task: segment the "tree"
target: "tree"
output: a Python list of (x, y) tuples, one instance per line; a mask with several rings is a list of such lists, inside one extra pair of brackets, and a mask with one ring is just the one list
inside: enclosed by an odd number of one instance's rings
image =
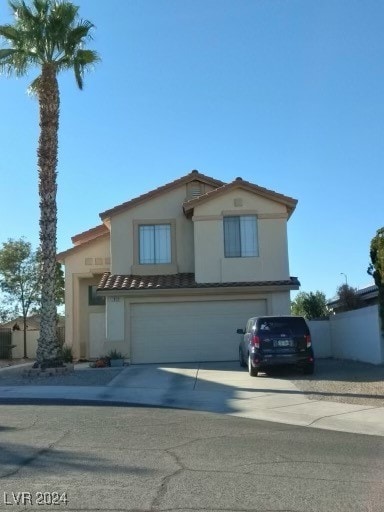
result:
[(338, 302), (338, 310), (342, 312), (344, 311), (348, 311), (357, 309), (361, 307), (361, 300), (358, 294), (356, 289), (352, 287), (347, 284), (343, 284), (337, 288)]
[(18, 76), (25, 75), (30, 68), (38, 68), (38, 76), (32, 83), (30, 88), (38, 96), (40, 123), (40, 133), (37, 152), (40, 208), (40, 246), (42, 262), (41, 326), (37, 352), (37, 363), (46, 366), (53, 365), (61, 358), (56, 333), (55, 274), (56, 270), (57, 188), (58, 131), (59, 127), (59, 89), (57, 77), (61, 71), (73, 69), (78, 88), (83, 89), (83, 79), (85, 71), (100, 59), (96, 52), (84, 49), (86, 41), (90, 39), (90, 33), (94, 25), (89, 21), (79, 19), (77, 6), (65, 0), (33, 0), (29, 5), (23, 0), (9, 1), (14, 17), (14, 23), (0, 26), (0, 36), (8, 47), (0, 50), (0, 71)]
[(1, 289), (4, 293), (8, 304), (13, 303), (15, 314), (20, 306), (24, 325), (24, 357), (27, 357), (26, 329), (27, 325), (26, 319), (31, 308), (39, 303), (41, 283), (40, 260), (37, 252), (32, 251), (31, 244), (22, 239), (18, 240), (10, 239), (4, 243), (0, 252), (0, 283)]
[(309, 320), (314, 319), (320, 318), (324, 318), (328, 317), (329, 313), (328, 308), (326, 304), (326, 297), (324, 293), (320, 291), (314, 292), (299, 292), (296, 297), (291, 304), (291, 311), (293, 315), (303, 316)]
[[(24, 327), (24, 357), (27, 357), (27, 338), (26, 334), (27, 326), (27, 318), (29, 313), (40, 313), (39, 307), (41, 299), (42, 268), (40, 251), (33, 251), (31, 244), (23, 239), (16, 240), (10, 239), (3, 244), (0, 253), (0, 286), (5, 296), (5, 299), (8, 305), (13, 307), (6, 312), (9, 320), (11, 310), (16, 316), (21, 311)], [(58, 262), (56, 266), (55, 289), (55, 301), (56, 305), (60, 305), (64, 303), (64, 278), (61, 266)]]
[(384, 227), (377, 230), (376, 235), (372, 238), (370, 246), (370, 254), (371, 262), (367, 270), (368, 274), (372, 276), (376, 285), (378, 288), (379, 310), (382, 331), (384, 332)]

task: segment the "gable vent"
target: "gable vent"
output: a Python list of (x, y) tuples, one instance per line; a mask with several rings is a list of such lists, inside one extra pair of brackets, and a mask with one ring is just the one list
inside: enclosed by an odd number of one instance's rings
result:
[(204, 184), (200, 182), (196, 181), (194, 181), (189, 183), (187, 187), (187, 191), (188, 199), (194, 199), (200, 197), (204, 192)]
[(193, 185), (191, 190), (191, 194), (192, 198), (194, 198), (198, 197), (202, 194), (201, 185), (199, 184), (195, 185)]

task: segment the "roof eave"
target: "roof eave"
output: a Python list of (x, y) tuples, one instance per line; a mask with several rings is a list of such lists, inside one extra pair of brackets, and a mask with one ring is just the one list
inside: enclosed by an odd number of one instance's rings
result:
[(195, 207), (210, 201), (215, 198), (231, 191), (232, 190), (241, 189), (266, 198), (278, 203), (283, 204), (287, 209), (288, 217), (289, 219), (295, 209), (298, 202), (296, 199), (277, 193), (249, 183), (239, 179), (236, 180), (217, 189), (209, 192), (195, 199), (190, 200), (183, 203), (183, 211), (187, 218), (193, 216), (193, 212)]
[(129, 209), (140, 205), (158, 196), (182, 185), (196, 180), (215, 187), (222, 187), (225, 183), (220, 180), (207, 176), (196, 171), (193, 171), (188, 174), (167, 184), (150, 191), (110, 209), (104, 211), (99, 214), (102, 221), (105, 222), (112, 217)]
[(64, 264), (65, 262), (65, 258), (79, 251), (97, 241), (99, 241), (103, 239), (104, 238), (108, 238), (110, 237), (110, 233), (109, 231), (107, 232), (102, 234), (96, 237), (86, 241), (84, 243), (80, 244), (61, 252), (56, 254), (56, 260), (60, 263)]
[(230, 294), (252, 294), (252, 295), (269, 292), (299, 290), (299, 285), (293, 284), (288, 285), (277, 285), (255, 286), (201, 287), (168, 288), (152, 289), (123, 289), (107, 290), (97, 289), (97, 295), (108, 297), (123, 296), (142, 297), (151, 295), (152, 296), (174, 296), (197, 295), (217, 295), (221, 293)]

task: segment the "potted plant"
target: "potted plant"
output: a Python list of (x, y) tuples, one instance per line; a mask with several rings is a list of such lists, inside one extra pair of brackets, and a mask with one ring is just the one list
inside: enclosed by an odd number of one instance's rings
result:
[(112, 367), (122, 367), (124, 364), (124, 357), (121, 352), (120, 352), (115, 349), (111, 349), (107, 354), (107, 358), (109, 359), (110, 365)]

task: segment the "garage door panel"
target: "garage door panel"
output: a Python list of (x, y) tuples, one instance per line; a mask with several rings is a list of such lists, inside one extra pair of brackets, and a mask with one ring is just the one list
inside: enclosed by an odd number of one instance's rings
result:
[(266, 314), (266, 300), (226, 301), (171, 303), (133, 304), (131, 310), (132, 362), (137, 363), (189, 362), (206, 361), (233, 360), (237, 358), (239, 338), (235, 329), (244, 327), (247, 319), (252, 316)]

